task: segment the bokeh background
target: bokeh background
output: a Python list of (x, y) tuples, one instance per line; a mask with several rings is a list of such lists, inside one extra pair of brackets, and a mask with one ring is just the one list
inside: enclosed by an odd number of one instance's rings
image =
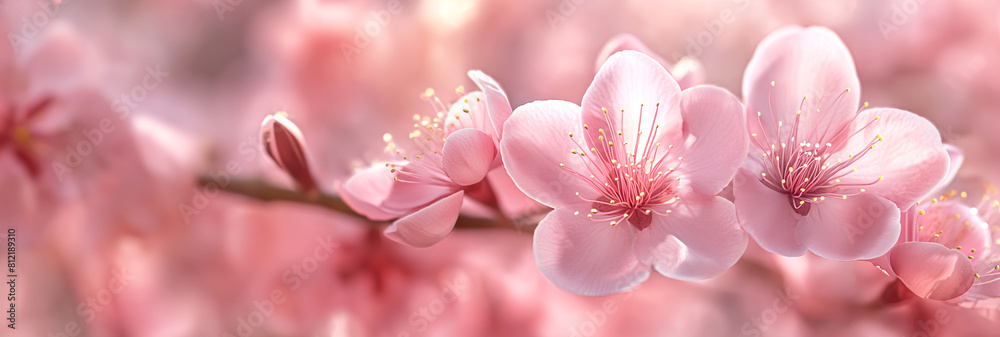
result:
[(854, 55), (863, 99), (875, 106), (897, 107), (922, 115), (937, 125), (945, 141), (959, 146), (967, 155), (958, 179), (982, 182), (1000, 179), (1000, 2), (976, 0), (629, 0), (501, 0), (281, 1), (233, 0), (3, 0), (0, 4), (0, 28), (7, 40), (0, 52), (0, 224), (17, 230), (17, 329), (3, 329), (3, 336), (902, 336), (995, 336), (1000, 329), (1000, 304), (985, 302), (962, 306), (932, 301), (895, 301), (893, 281), (867, 263), (774, 257), (753, 246), (733, 269), (707, 282), (681, 282), (656, 275), (631, 292), (596, 298), (573, 295), (554, 287), (534, 266), (530, 232), (505, 229), (458, 230), (434, 248), (406, 248), (382, 237), (379, 223), (310, 205), (262, 201), (197, 185), (199, 176), (219, 182), (256, 181), (291, 189), (295, 184), (262, 153), (257, 136), (263, 116), (283, 110), (302, 129), (316, 177), (326, 192), (361, 168), (387, 160), (383, 134), (406, 135), (415, 115), (435, 112), (420, 96), (431, 87), (447, 102), (458, 98), (455, 87), (475, 88), (465, 72), (478, 68), (497, 79), (515, 106), (543, 98), (578, 102), (594, 76), (600, 48), (617, 33), (634, 34), (669, 63), (689, 56), (702, 64), (705, 83), (721, 86), (740, 96), (743, 71), (760, 39), (783, 25), (825, 25), (839, 34)]

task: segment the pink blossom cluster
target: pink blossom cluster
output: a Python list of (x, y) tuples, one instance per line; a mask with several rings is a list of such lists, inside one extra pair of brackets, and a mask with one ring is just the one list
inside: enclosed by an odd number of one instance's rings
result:
[(825, 2), (720, 0), (703, 2), (416, 0), (358, 1), (68, 1), (0, 3), (0, 30), (10, 43), (0, 51), (0, 221), (8, 235), (6, 336), (995, 336), (1000, 329), (1000, 202), (996, 123), (1000, 121), (1000, 4), (906, 0)]

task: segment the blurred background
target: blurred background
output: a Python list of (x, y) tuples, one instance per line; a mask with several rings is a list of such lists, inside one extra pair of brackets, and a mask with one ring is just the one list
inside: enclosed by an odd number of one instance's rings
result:
[(310, 205), (262, 201), (197, 185), (199, 176), (223, 185), (252, 180), (292, 189), (294, 183), (263, 154), (257, 134), (263, 117), (283, 110), (303, 130), (314, 173), (326, 192), (358, 170), (388, 160), (382, 135), (409, 133), (413, 115), (436, 112), (420, 96), (430, 87), (447, 103), (458, 98), (455, 87), (475, 88), (465, 72), (477, 68), (497, 79), (514, 106), (545, 98), (578, 102), (594, 76), (601, 46), (618, 33), (632, 33), (669, 63), (689, 56), (702, 64), (705, 83), (721, 86), (740, 96), (743, 71), (759, 41), (770, 32), (785, 25), (825, 25), (839, 34), (854, 55), (863, 98), (873, 106), (894, 106), (926, 117), (938, 126), (945, 141), (959, 146), (967, 155), (958, 179), (993, 182), (1000, 176), (1000, 2), (976, 0), (629, 0), (394, 0), (386, 1), (154, 0), (3, 0), (0, 4), (0, 27), (7, 41), (0, 54), (0, 225), (17, 231), (16, 329), (3, 328), (3, 336), (995, 336), (1000, 326), (1000, 304), (983, 302), (962, 306), (916, 299), (895, 301), (893, 280), (865, 262), (831, 262), (812, 257), (778, 258), (752, 246), (734, 269), (704, 282), (682, 282), (655, 275), (631, 292), (596, 298), (573, 295), (556, 288), (536, 269), (529, 233), (504, 229), (458, 230), (438, 245), (423, 250), (401, 246), (381, 236), (383, 224)]

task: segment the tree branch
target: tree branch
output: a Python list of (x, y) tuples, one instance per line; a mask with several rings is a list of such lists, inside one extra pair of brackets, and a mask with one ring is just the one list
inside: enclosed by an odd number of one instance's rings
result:
[[(241, 180), (234, 178), (224, 186), (218, 186), (210, 177), (200, 176), (197, 183), (201, 186), (214, 185), (227, 192), (245, 196), (263, 201), (282, 201), (313, 205), (367, 220), (365, 217), (353, 211), (343, 200), (336, 196), (327, 194), (321, 192), (310, 195), (299, 191), (278, 187), (260, 179)], [(532, 232), (530, 228), (522, 228), (496, 211), (497, 219), (488, 219), (459, 215), (455, 228), (475, 229), (496, 228), (507, 228), (527, 232)], [(381, 223), (369, 221), (372, 225), (381, 225)]]

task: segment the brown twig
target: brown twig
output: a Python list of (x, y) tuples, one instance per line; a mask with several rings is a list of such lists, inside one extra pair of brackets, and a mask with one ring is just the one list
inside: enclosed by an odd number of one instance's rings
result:
[[(299, 191), (278, 187), (259, 179), (245, 180), (233, 179), (224, 186), (218, 186), (210, 177), (202, 176), (197, 179), (200, 186), (214, 185), (224, 191), (249, 197), (263, 201), (282, 201), (313, 205), (360, 218), (365, 219), (365, 217), (353, 211), (343, 200), (336, 196), (322, 193), (307, 194)], [(497, 219), (488, 219), (459, 215), (455, 228), (474, 229), (499, 228), (506, 228), (531, 232), (523, 228), (519, 227), (513, 222), (497, 212)], [(378, 222), (369, 222), (375, 225), (382, 225)]]

